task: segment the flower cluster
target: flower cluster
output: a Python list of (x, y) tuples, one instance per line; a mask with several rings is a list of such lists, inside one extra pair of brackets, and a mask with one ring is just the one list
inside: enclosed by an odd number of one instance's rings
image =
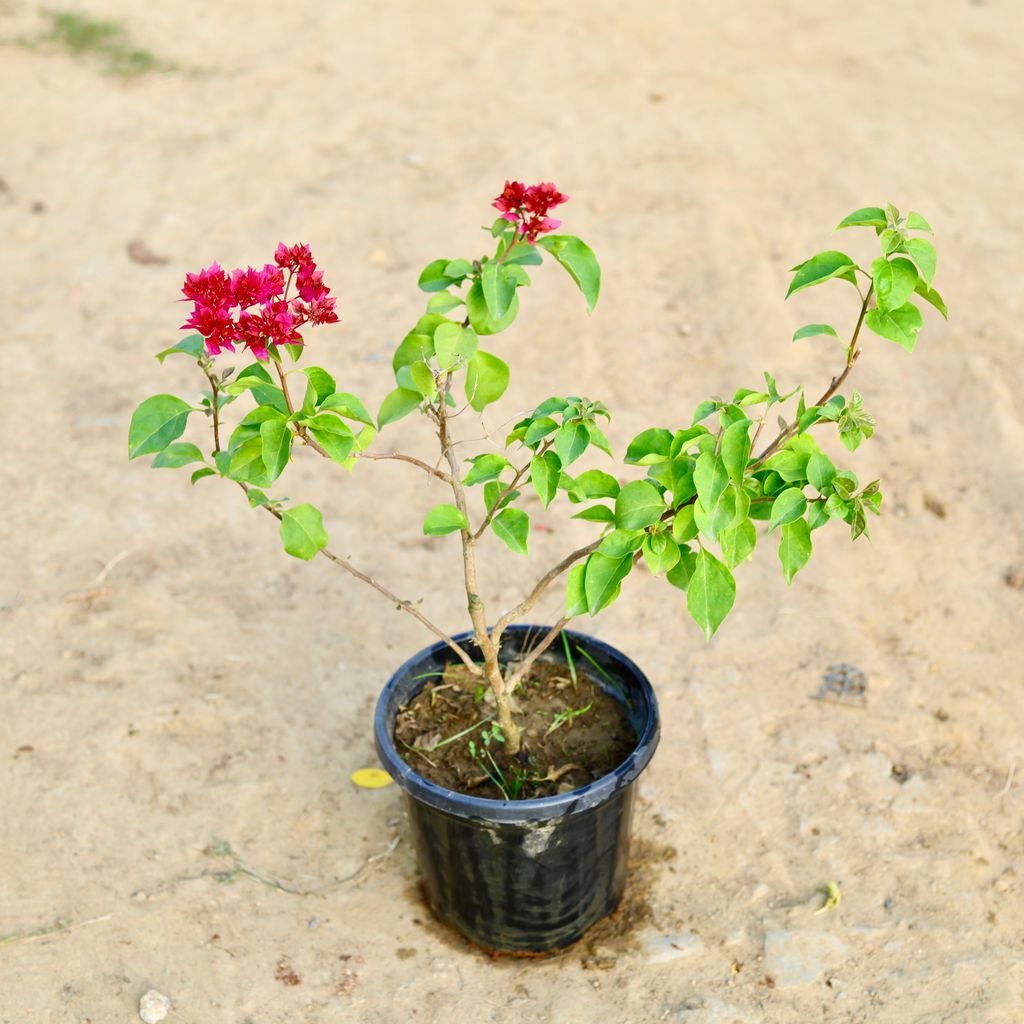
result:
[(518, 234), (530, 243), (535, 242), (538, 235), (558, 228), (562, 221), (547, 217), (549, 210), (567, 201), (569, 197), (559, 192), (553, 183), (540, 183), (526, 187), (521, 182), (507, 181), (502, 194), (491, 204), (500, 211), (502, 218), (516, 225)]
[[(275, 262), (258, 270), (251, 267), (234, 269), (229, 275), (215, 262), (198, 273), (187, 273), (182, 292), (193, 304), (192, 315), (181, 328), (198, 331), (205, 339), (208, 355), (216, 355), (225, 349), (234, 352), (236, 344), (242, 344), (261, 360), (269, 358), (269, 345), (303, 345), (299, 329), (307, 324), (324, 324), (338, 322), (335, 304), (307, 245), (299, 244), (288, 247), (280, 242), (275, 253)], [(289, 300), (288, 294), (293, 283), (298, 295)]]

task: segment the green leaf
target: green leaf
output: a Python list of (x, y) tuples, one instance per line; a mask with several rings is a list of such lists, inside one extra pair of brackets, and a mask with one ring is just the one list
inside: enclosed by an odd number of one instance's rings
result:
[(920, 311), (913, 303), (908, 302), (898, 308), (890, 310), (874, 309), (868, 311), (865, 318), (865, 323), (873, 332), (898, 344), (910, 353), (916, 345), (917, 335), (924, 322)]
[(460, 360), (464, 362), (469, 360), (477, 350), (478, 340), (475, 331), (457, 324), (447, 322), (438, 326), (434, 333), (433, 340), (438, 366), (441, 371), (447, 371), (457, 364)]
[(292, 432), (286, 422), (278, 419), (264, 421), (260, 428), (260, 433), (262, 441), (262, 458), (271, 482), (278, 478), (288, 463), (292, 441)]
[(161, 451), (183, 434), (192, 406), (175, 396), (163, 394), (148, 398), (138, 406), (132, 416), (129, 428), (129, 459)]
[(321, 512), (311, 504), (302, 504), (283, 512), (280, 527), (280, 534), (284, 549), (288, 554), (301, 559), (310, 560), (327, 545), (328, 538), (323, 526)]
[(500, 321), (506, 314), (516, 293), (516, 280), (505, 272), (505, 267), (497, 262), (492, 260), (484, 265), (481, 272), (481, 284), (486, 305), (489, 313), (493, 320)]
[(572, 567), (568, 573), (565, 610), (564, 614), (565, 618), (571, 618), (587, 613), (588, 607), (584, 583), (585, 577), (585, 564), (580, 563)]
[(726, 565), (731, 569), (751, 557), (756, 545), (757, 535), (753, 522), (749, 519), (744, 519), (740, 524), (719, 531), (718, 540)]
[(878, 307), (884, 310), (897, 309), (905, 303), (913, 292), (918, 281), (917, 269), (911, 261), (901, 257), (890, 260), (879, 258), (872, 262), (872, 275)]
[(809, 503), (807, 518), (809, 529), (812, 531), (821, 527), (828, 521), (829, 516), (825, 509), (825, 502), (818, 500)]
[(576, 478), (570, 492), (570, 497), (576, 500), (585, 500), (603, 498), (616, 498), (620, 490), (618, 481), (608, 473), (596, 469), (586, 471)]
[(609, 441), (593, 420), (588, 420), (587, 424), (590, 435), (590, 444), (614, 459), (614, 456)]
[(444, 314), (461, 305), (464, 303), (464, 299), (445, 290), (432, 294), (427, 304), (427, 311), (433, 313)]
[(467, 276), (472, 273), (472, 265), (468, 260), (462, 259), (457, 259), (447, 263), (444, 269), (444, 275), (454, 281), (460, 281)]
[(907, 216), (906, 223), (907, 229), (914, 230), (919, 230), (933, 233), (931, 226), (925, 218), (915, 211), (910, 211)]
[(852, 259), (844, 253), (836, 251), (826, 251), (818, 254), (798, 267), (787, 293), (786, 298), (804, 289), (824, 282), (838, 276), (849, 277), (856, 265)]
[(619, 559), (631, 554), (640, 549), (647, 534), (642, 530), (630, 530), (614, 529), (603, 538), (598, 548), (598, 552), (610, 558)]
[(826, 324), (809, 324), (797, 330), (794, 334), (792, 340), (795, 341), (811, 337), (822, 335), (826, 335), (838, 337), (838, 335), (834, 328)]
[(355, 395), (343, 392), (335, 392), (324, 399), (320, 406), (322, 411), (332, 411), (345, 418), (359, 422), (371, 427), (375, 425), (364, 405)]
[(768, 459), (764, 464), (764, 468), (776, 472), (785, 482), (798, 482), (806, 479), (806, 469), (809, 458), (808, 453), (785, 448)]
[(735, 599), (735, 580), (726, 565), (702, 548), (697, 554), (694, 568), (687, 590), (687, 606), (691, 615), (704, 632), (706, 639), (710, 640), (731, 609)]
[(272, 503), (270, 498), (261, 490), (254, 487), (249, 487), (246, 492), (246, 497), (251, 508), (264, 507), (271, 507)]
[(594, 505), (575, 514), (570, 518), (588, 521), (601, 522), (615, 522), (615, 517), (614, 512), (606, 506), (602, 505)]
[(419, 288), (425, 292), (438, 292), (448, 287), (452, 282), (445, 272), (450, 261), (446, 259), (437, 259), (428, 264), (421, 273), (418, 282)]
[(622, 581), (632, 569), (632, 556), (615, 559), (595, 552), (586, 560), (584, 586), (589, 613), (593, 616), (616, 599), (620, 591)]
[(808, 524), (804, 519), (799, 518), (782, 526), (778, 552), (787, 584), (791, 583), (795, 575), (808, 561), (812, 552), (812, 544)]
[(664, 428), (650, 428), (637, 435), (629, 444), (624, 461), (628, 464), (649, 465), (659, 461), (664, 461), (670, 458), (673, 441), (672, 432)]
[(703, 400), (696, 408), (694, 412), (691, 425), (696, 425), (716, 411), (719, 407), (721, 403), (713, 400)]
[(205, 467), (195, 470), (191, 475), (191, 484), (194, 486), (198, 480), (208, 476), (217, 475), (217, 471), (209, 467)]
[(734, 422), (723, 433), (720, 448), (720, 456), (730, 478), (737, 487), (741, 486), (751, 450), (751, 440), (749, 436), (749, 431), (751, 420), (744, 418)]
[(196, 462), (204, 462), (204, 456), (196, 445), (186, 442), (174, 442), (156, 455), (151, 465), (154, 468), (178, 468)]
[(463, 479), (463, 484), (470, 486), (498, 479), (505, 468), (510, 466), (509, 461), (503, 456), (492, 453), (488, 453), (471, 458), (472, 468)]
[(686, 591), (691, 580), (696, 564), (696, 558), (692, 551), (683, 544), (680, 548), (680, 558), (676, 565), (666, 574), (666, 581), (680, 590)]
[(344, 465), (355, 447), (355, 438), (351, 429), (335, 414), (322, 412), (305, 421), (311, 435), (324, 449), (333, 460)]
[(205, 353), (205, 340), (201, 334), (192, 334), (183, 339), (175, 345), (160, 352), (155, 356), (162, 365), (165, 358), (174, 354), (185, 354), (197, 359)]
[(731, 484), (721, 492), (713, 505), (708, 508), (699, 498), (694, 507), (694, 521), (700, 532), (712, 540), (716, 540), (719, 532), (732, 524), (736, 517), (737, 511), (737, 491)]
[(227, 475), (234, 480), (259, 486), (268, 486), (272, 483), (263, 458), (263, 442), (260, 433), (241, 435), (240, 442), (230, 448), (230, 458)]
[(509, 384), (509, 366), (496, 356), (479, 349), (468, 362), (465, 386), (467, 396), (473, 409), (479, 413), (488, 405), (499, 399)]
[(900, 248), (904, 242), (904, 235), (899, 231), (891, 229), (886, 229), (881, 232), (879, 238), (880, 246), (883, 256), (888, 256)]
[(531, 481), (543, 506), (547, 508), (556, 495), (561, 468), (560, 459), (553, 451), (547, 451), (541, 456), (532, 456), (530, 473)]
[[(434, 354), (433, 339), (431, 334), (412, 332), (403, 339), (393, 354), (392, 365), (396, 376), (403, 367), (410, 366), (417, 362), (429, 362)], [(438, 318), (449, 323), (443, 318)]]
[(466, 312), (471, 325), (478, 335), (490, 335), (499, 333), (507, 328), (514, 321), (519, 309), (519, 299), (517, 295), (514, 296), (504, 316), (500, 319), (495, 319), (491, 315), (484, 296), (482, 285), (478, 281), (473, 283), (466, 296)]
[(846, 217), (839, 223), (836, 230), (851, 226), (864, 226), (880, 228), (885, 228), (887, 224), (886, 212), (878, 207), (868, 207), (857, 210)]
[(919, 279), (914, 291), (937, 309), (943, 317), (948, 320), (948, 310), (944, 301), (939, 293), (927, 285), (923, 279)]
[(814, 488), (820, 493), (825, 493), (826, 489), (830, 486), (837, 471), (835, 466), (827, 456), (821, 453), (814, 453), (809, 458), (806, 469), (807, 479)]
[(415, 362), (408, 368), (411, 381), (415, 388), (424, 399), (433, 400), (437, 394), (437, 383), (431, 369), (424, 362)]
[(643, 556), (649, 570), (654, 575), (660, 575), (671, 570), (678, 562), (680, 558), (680, 549), (671, 536), (665, 533), (659, 533), (645, 536), (642, 545)]
[(419, 407), (423, 401), (423, 397), (419, 392), (401, 388), (397, 388), (386, 396), (381, 405), (378, 415), (378, 427), (382, 428), (386, 425), (401, 419)]
[(491, 527), (495, 533), (514, 554), (528, 555), (527, 541), (529, 530), (529, 517), (525, 512), (514, 508), (506, 508), (497, 514), (491, 523)]
[(601, 276), (599, 264), (592, 250), (579, 238), (569, 235), (550, 235), (538, 241), (538, 245), (550, 252), (570, 275), (578, 286), (586, 301), (588, 313), (592, 313), (597, 302), (600, 290)]
[(806, 497), (800, 488), (793, 487), (783, 491), (773, 502), (769, 526), (770, 530), (780, 525), (789, 523), (803, 516), (807, 505)]
[(505, 494), (506, 488), (497, 482), (492, 481), (484, 484), (484, 500), (485, 506), (488, 512), (493, 511), (498, 502), (501, 497), (500, 507), (504, 507), (516, 499), (521, 493), (517, 490), (513, 490)]
[(521, 265), (540, 265), (544, 261), (534, 245), (521, 240), (515, 243), (505, 254), (502, 262), (506, 265), (510, 264)]
[(446, 535), (461, 530), (469, 530), (469, 524), (465, 515), (455, 506), (448, 504), (440, 504), (428, 511), (423, 524), (423, 534), (434, 536)]
[(926, 283), (930, 288), (936, 269), (937, 261), (936, 251), (932, 243), (922, 238), (910, 238), (904, 242), (904, 248), (917, 265)]
[(705, 509), (710, 511), (717, 505), (721, 496), (729, 482), (729, 474), (721, 457), (716, 456), (709, 452), (704, 452), (698, 457), (694, 471), (693, 480), (699, 498)]
[(315, 404), (320, 405), (326, 398), (334, 393), (336, 389), (336, 383), (333, 377), (325, 370), (320, 367), (313, 366), (303, 369), (310, 386), (315, 391)]
[(569, 421), (560, 426), (555, 435), (554, 444), (563, 468), (570, 465), (583, 454), (590, 442), (590, 432), (586, 424), (579, 421)]
[(687, 505), (677, 510), (672, 526), (673, 537), (679, 544), (696, 538), (699, 532), (695, 520), (695, 510), (693, 505)]
[(632, 481), (622, 487), (616, 499), (614, 520), (619, 529), (642, 529), (659, 521), (666, 509), (664, 498), (655, 486), (647, 481)]
[(534, 419), (526, 429), (523, 441), (526, 445), (531, 446), (535, 444), (547, 435), (559, 427), (555, 420), (547, 416), (543, 416)]

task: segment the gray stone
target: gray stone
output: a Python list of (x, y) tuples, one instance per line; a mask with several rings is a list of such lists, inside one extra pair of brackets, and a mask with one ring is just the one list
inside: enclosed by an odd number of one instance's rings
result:
[(141, 996), (139, 1004), (139, 1016), (145, 1024), (157, 1024), (166, 1017), (171, 1005), (170, 999), (165, 995), (154, 989), (149, 989)]
[(808, 984), (819, 979), (827, 967), (839, 964), (851, 954), (848, 945), (828, 932), (813, 930), (777, 930), (766, 931), (764, 944), (765, 954), (764, 969), (774, 980), (777, 987), (783, 988)]

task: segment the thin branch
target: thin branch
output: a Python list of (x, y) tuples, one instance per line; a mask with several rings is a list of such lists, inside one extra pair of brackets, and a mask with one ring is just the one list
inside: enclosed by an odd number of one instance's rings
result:
[[(839, 375), (832, 378), (830, 385), (815, 404), (819, 406), (826, 404), (836, 393), (845, 381), (862, 351), (857, 348), (857, 342), (873, 292), (873, 288), (869, 288), (863, 300), (860, 312), (850, 345), (847, 351), (847, 364)], [(753, 469), (760, 465), (798, 429), (799, 419), (783, 429), (776, 437), (752, 463)]]
[(544, 575), (537, 583), (527, 598), (514, 608), (501, 616), (494, 625), (491, 634), (492, 640), (496, 646), (500, 643), (501, 636), (508, 625), (526, 615), (535, 605), (549, 585), (577, 561), (595, 551), (601, 542), (600, 538), (590, 544), (571, 553)]
[(516, 669), (508, 674), (505, 683), (506, 691), (512, 693), (521, 680), (529, 671), (537, 660), (550, 646), (561, 633), (569, 620), (567, 617), (561, 617), (549, 630), (542, 641), (517, 665)]
[(414, 457), (396, 452), (375, 454), (363, 452), (358, 454), (356, 458), (372, 460), (396, 460), (409, 463), (450, 485), (453, 478), (448, 474)]
[(218, 399), (219, 389), (218, 383), (216, 378), (209, 370), (206, 365), (202, 365), (203, 371), (209, 381), (212, 391), (212, 399), (211, 403), (213, 422), (214, 444), (214, 451), (218, 453), (221, 449), (220, 443), (219, 422), (219, 403)]
[[(530, 471), (532, 464), (532, 458), (531, 462), (526, 464), (517, 471), (509, 485), (501, 492), (479, 528), (474, 535), (474, 540), (478, 540), (486, 530), (501, 507), (502, 503), (514, 490), (526, 474)], [(542, 456), (551, 446), (551, 441), (545, 441), (537, 452), (537, 456)]]
[[(343, 569), (351, 575), (375, 589), (399, 609), (407, 612), (447, 645), (460, 659), (474, 676), (482, 676), (482, 671), (462, 646), (457, 643), (447, 634), (424, 616), (412, 602), (399, 597), (378, 581), (359, 570), (346, 559), (324, 547), (318, 553)], [(279, 510), (269, 505), (263, 505), (264, 509), (280, 521), (283, 517)], [(236, 481), (247, 495), (248, 487), (243, 483)]]
[[(313, 438), (309, 434), (304, 426), (296, 424), (295, 429), (297, 436), (305, 443), (323, 457), (330, 458), (328, 452)], [(294, 416), (295, 411), (286, 380), (286, 376), (280, 363), (275, 360), (274, 365), (279, 378), (290, 418)]]

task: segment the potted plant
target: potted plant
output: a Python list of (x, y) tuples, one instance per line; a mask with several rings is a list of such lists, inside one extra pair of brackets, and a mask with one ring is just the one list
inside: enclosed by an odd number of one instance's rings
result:
[[(548, 258), (566, 270), (593, 311), (600, 289), (600, 267), (591, 249), (550, 215), (568, 199), (551, 184), (508, 182), (497, 200), (489, 256), (433, 260), (418, 277), (427, 307), (393, 353), (394, 384), (374, 415), (321, 366), (299, 366), (309, 329), (338, 322), (335, 302), (307, 245), (278, 246), (273, 263), (225, 272), (216, 263), (184, 280), (191, 335), (157, 355), (193, 357), (208, 384), (197, 403), (161, 393), (135, 410), (129, 430), (129, 458), (152, 454), (154, 467), (186, 467), (193, 482), (218, 477), (237, 485), (253, 508), (278, 520), (284, 550), (299, 559), (324, 557), (421, 623), (438, 641), (393, 673), (378, 702), (374, 733), (383, 765), (406, 793), (427, 894), (435, 914), (481, 945), (499, 950), (542, 951), (566, 945), (615, 907), (623, 891), (634, 781), (649, 761), (659, 738), (656, 699), (643, 673), (619, 651), (565, 627), (572, 619), (601, 612), (618, 598), (624, 578), (642, 566), (685, 594), (686, 609), (709, 639), (734, 605), (734, 570), (753, 555), (762, 521), (789, 584), (811, 556), (813, 530), (842, 521), (856, 540), (882, 505), (878, 480), (864, 485), (821, 450), (813, 434), (832, 428), (852, 453), (875, 426), (858, 393), (841, 393), (863, 350), (865, 329), (912, 351), (923, 320), (914, 295), (947, 314), (933, 283), (936, 259), (925, 218), (887, 206), (858, 209), (838, 226), (873, 228), (881, 253), (865, 268), (841, 251), (827, 250), (794, 267), (787, 296), (835, 279), (857, 294), (849, 333), (821, 323), (796, 330), (793, 341), (822, 336), (837, 348), (837, 373), (815, 401), (798, 386), (783, 393), (768, 372), (762, 385), (707, 399), (680, 425), (652, 425), (629, 442), (620, 474), (579, 466), (587, 452), (615, 461), (603, 427), (610, 417), (604, 403), (581, 397), (548, 397), (519, 418), (504, 442), (473, 453), (462, 447), (465, 421), (501, 398), (509, 383), (508, 349), (498, 337), (514, 323), (531, 272)], [(292, 459), (309, 453), (361, 477), (374, 460), (398, 460), (444, 484), (451, 499), (425, 510), (421, 528), (457, 560), (467, 597), (468, 631), (452, 636), (419, 608), (330, 548), (319, 509), (268, 494)], [(478, 546), (500, 541), (518, 558), (529, 553), (528, 494), (593, 524), (593, 538), (543, 570), (519, 604), (495, 616), (486, 608), (476, 558)], [(413, 413), (437, 439), (438, 461), (371, 447), (379, 431)], [(545, 591), (564, 586), (564, 612), (544, 627), (523, 625)], [(193, 413), (204, 426), (204, 445), (180, 440)], [(241, 370), (223, 366), (225, 351), (253, 357)], [(228, 417), (240, 398), (247, 404), (245, 415)]]

